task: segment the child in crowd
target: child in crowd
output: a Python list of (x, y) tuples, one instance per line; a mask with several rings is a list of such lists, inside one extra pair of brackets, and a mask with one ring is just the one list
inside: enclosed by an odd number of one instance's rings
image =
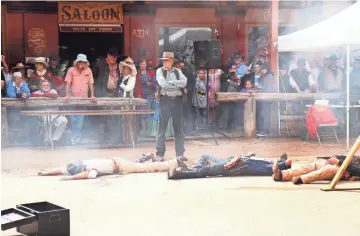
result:
[(193, 92), (192, 103), (196, 110), (196, 125), (197, 129), (199, 129), (204, 128), (205, 122), (206, 124), (207, 112), (207, 86), (206, 75), (205, 70), (199, 70), (198, 72), (198, 76), (196, 79), (195, 84), (195, 88)]
[(251, 81), (252, 80), (246, 80), (245, 83), (244, 88), (241, 89), (240, 92), (247, 92), (256, 91), (256, 87), (255, 89)]

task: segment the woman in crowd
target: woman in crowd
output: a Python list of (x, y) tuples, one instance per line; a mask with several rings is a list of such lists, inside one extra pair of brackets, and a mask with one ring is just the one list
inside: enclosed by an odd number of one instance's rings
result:
[(28, 78), (26, 73), (26, 69), (29, 67), (25, 66), (24, 65), (22, 62), (17, 62), (15, 66), (15, 67), (12, 68), (12, 73), (16, 72), (20, 72), (22, 75), (23, 81), (28, 82)]
[[(118, 97), (129, 98), (133, 98), (134, 96), (134, 90), (135, 88), (137, 71), (133, 60), (129, 57), (122, 61), (120, 62), (119, 67), (121, 73), (121, 77), (120, 78), (117, 82), (117, 86), (116, 93)], [(135, 131), (132, 127), (135, 127), (136, 118), (132, 115), (126, 115), (123, 120), (124, 120), (122, 132), (123, 134), (123, 140), (125, 141), (131, 139), (131, 137), (134, 137)], [(129, 111), (130, 107), (128, 106), (124, 108)], [(133, 143), (134, 145), (134, 140), (131, 140)]]
[[(141, 110), (150, 110), (152, 109), (152, 105), (154, 98), (154, 82), (155, 72), (147, 69), (147, 64), (146, 60), (140, 60), (139, 65), (139, 72), (136, 76), (136, 87), (135, 96), (141, 98), (143, 98), (147, 100), (147, 105), (140, 107)], [(141, 136), (145, 136), (145, 135), (147, 131), (151, 116), (149, 115), (140, 115), (141, 132), (140, 133)]]
[[(271, 107), (271, 103), (267, 102), (257, 102), (257, 114), (259, 114), (257, 122), (257, 128), (258, 126), (257, 135), (259, 137), (266, 136), (269, 134), (270, 122)], [(276, 92), (276, 85), (274, 77), (274, 75), (271, 71), (269, 65), (266, 63), (264, 63), (261, 68), (261, 73), (262, 75), (259, 82), (259, 90), (257, 91), (268, 93), (272, 93)]]
[(48, 72), (47, 69), (48, 65), (43, 57), (39, 57), (35, 59), (35, 70), (31, 75), (29, 82), (29, 87), (32, 93), (40, 89), (41, 80), (42, 81), (46, 80), (49, 81), (51, 83), (51, 87), (54, 88), (54, 85), (52, 80), (52, 76), (51, 72)]

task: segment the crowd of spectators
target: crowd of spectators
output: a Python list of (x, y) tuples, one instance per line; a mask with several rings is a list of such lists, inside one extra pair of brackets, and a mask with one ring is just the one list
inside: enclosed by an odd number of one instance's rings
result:
[[(187, 85), (183, 92), (183, 104), (185, 119), (185, 133), (191, 133), (195, 130), (202, 130), (206, 125), (210, 116), (211, 122), (220, 128), (219, 119), (226, 114), (227, 123), (226, 128), (230, 132), (243, 123), (243, 111), (241, 103), (231, 102), (220, 104), (215, 100), (215, 93), (220, 92), (244, 92), (248, 93), (261, 92), (271, 93), (280, 92), (292, 93), (337, 92), (344, 92), (346, 87), (346, 73), (339, 62), (340, 58), (334, 54), (325, 59), (323, 63), (302, 57), (294, 57), (286, 62), (279, 65), (279, 83), (276, 82), (274, 75), (267, 62), (267, 55), (263, 52), (258, 52), (254, 59), (249, 63), (245, 63), (244, 56), (237, 52), (226, 62), (225, 68), (193, 71), (180, 60), (175, 60), (175, 67), (181, 70), (187, 78)], [(145, 110), (155, 110), (155, 115), (142, 115), (138, 116), (140, 127), (139, 136), (155, 136), (159, 114), (156, 99), (156, 87), (157, 83), (154, 62), (144, 58), (135, 63), (130, 57), (118, 63), (120, 55), (117, 48), (109, 48), (106, 58), (101, 57), (91, 66), (85, 54), (79, 54), (70, 67), (68, 60), (61, 62), (59, 56), (41, 57), (25, 62), (18, 62), (10, 70), (3, 55), (2, 58), (2, 71), (1, 75), (2, 97), (25, 99), (32, 97), (45, 97), (53, 99), (63, 96), (66, 103), (71, 97), (79, 97), (90, 98), (91, 102), (96, 102), (96, 97), (139, 97), (147, 100), (147, 105), (138, 109)], [(72, 133), (69, 144), (75, 145), (80, 142), (81, 132), (84, 116), (75, 116), (56, 118), (54, 115), (53, 119), (58, 119), (56, 126), (58, 130), (52, 141), (59, 142), (69, 119)], [(267, 135), (269, 131), (269, 116), (271, 107), (265, 102), (259, 102), (257, 106), (258, 113), (257, 126), (259, 135)], [(355, 57), (350, 76), (350, 86), (352, 92), (360, 91), (360, 57)], [(105, 118), (105, 123), (110, 131), (114, 123), (110, 118)], [(171, 136), (173, 132), (170, 120), (166, 136)]]

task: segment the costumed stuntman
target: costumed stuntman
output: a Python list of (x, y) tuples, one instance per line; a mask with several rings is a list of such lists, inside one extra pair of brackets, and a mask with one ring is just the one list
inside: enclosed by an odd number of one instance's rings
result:
[[(274, 181), (291, 181), (295, 184), (306, 184), (311, 183), (315, 181), (327, 180), (331, 180), (333, 179), (346, 158), (346, 156), (336, 155), (332, 157), (324, 157), (329, 158), (328, 160), (324, 159), (319, 159), (315, 161), (310, 164), (302, 166), (298, 168), (293, 169), (281, 170), (279, 168), (275, 168), (273, 177)], [(358, 156), (354, 156), (352, 160), (343, 175), (341, 179), (351, 181), (360, 180), (360, 159)]]
[(291, 168), (292, 161), (287, 159), (287, 155), (283, 154), (278, 162), (269, 161), (261, 158), (257, 158), (254, 154), (250, 155), (244, 156), (241, 155), (224, 159), (219, 158), (207, 155), (202, 155), (200, 159), (196, 165), (192, 168), (188, 168), (187, 166), (179, 166), (171, 169), (168, 173), (168, 179), (175, 179), (198, 178), (204, 178), (210, 176), (271, 176), (276, 168), (277, 169), (283, 170)]
[(118, 157), (109, 158), (105, 159), (96, 159), (77, 161), (72, 162), (63, 167), (47, 171), (41, 171), (37, 174), (41, 176), (66, 175), (71, 175), (61, 178), (61, 180), (72, 180), (89, 179), (93, 179), (100, 175), (119, 174), (137, 173), (158, 172), (163, 172), (168, 171), (172, 168), (187, 166), (182, 162), (188, 160), (184, 157), (182, 157), (168, 161), (162, 162), (153, 162), (155, 159), (155, 155), (152, 153), (147, 153), (142, 156), (139, 160), (135, 162), (129, 161), (124, 160)]

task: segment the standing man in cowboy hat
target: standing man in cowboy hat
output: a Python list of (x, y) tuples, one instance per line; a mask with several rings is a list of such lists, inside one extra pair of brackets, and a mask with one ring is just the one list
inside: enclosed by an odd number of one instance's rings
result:
[[(118, 97), (116, 92), (117, 88), (117, 84), (120, 77), (120, 73), (119, 66), (117, 61), (119, 54), (117, 47), (111, 47), (107, 53), (106, 58), (103, 57), (98, 59), (97, 60), (93, 69), (94, 76), (95, 80), (95, 95), (98, 97)], [(95, 118), (101, 133), (109, 133), (112, 135), (106, 135), (107, 137), (111, 137), (110, 141), (117, 142), (110, 136), (119, 134), (120, 127), (118, 129), (119, 123), (119, 116), (102, 116), (100, 117), (93, 117)], [(110, 110), (115, 108), (114, 107), (102, 107), (98, 109)], [(102, 138), (106, 138), (103, 134)], [(106, 140), (101, 140), (102, 142)]]
[(187, 86), (187, 79), (184, 75), (181, 70), (173, 67), (174, 59), (174, 53), (170, 52), (164, 52), (162, 58), (164, 66), (156, 70), (156, 80), (160, 89), (159, 93), (160, 97), (159, 102), (159, 123), (156, 148), (157, 150), (156, 154), (158, 161), (162, 161), (166, 150), (165, 143), (165, 134), (169, 119), (172, 117), (175, 136), (175, 142), (176, 156), (179, 157), (183, 156), (185, 151), (184, 144), (184, 123), (183, 110), (182, 97), (183, 95), (182, 90)]
[(342, 68), (338, 66), (338, 60), (341, 58), (337, 56), (337, 55), (333, 53), (328, 59), (328, 64), (325, 66), (323, 71), (319, 75), (318, 82), (319, 86), (319, 90), (323, 92), (340, 92), (345, 90), (346, 86), (346, 80), (345, 73)]
[(116, 90), (116, 85), (120, 76), (120, 72), (119, 67), (117, 61), (119, 54), (117, 47), (113, 47), (108, 50), (106, 58), (98, 61), (97, 65), (94, 69), (95, 85), (96, 92), (96, 96), (101, 97), (117, 97)]
[[(68, 71), (65, 78), (66, 86), (66, 96), (64, 101), (67, 103), (71, 97), (77, 97), (88, 98), (88, 89), (90, 89), (91, 95), (90, 100), (96, 104), (96, 99), (94, 93), (94, 81), (91, 69), (89, 67), (89, 63), (86, 55), (82, 54), (78, 54), (77, 58), (74, 62), (73, 66)], [(81, 129), (82, 129), (84, 117), (83, 115), (78, 115), (74, 116), (70, 116), (70, 120), (72, 129), (72, 135), (71, 144), (74, 145), (80, 142)], [(69, 91), (71, 86), (71, 92)]]

